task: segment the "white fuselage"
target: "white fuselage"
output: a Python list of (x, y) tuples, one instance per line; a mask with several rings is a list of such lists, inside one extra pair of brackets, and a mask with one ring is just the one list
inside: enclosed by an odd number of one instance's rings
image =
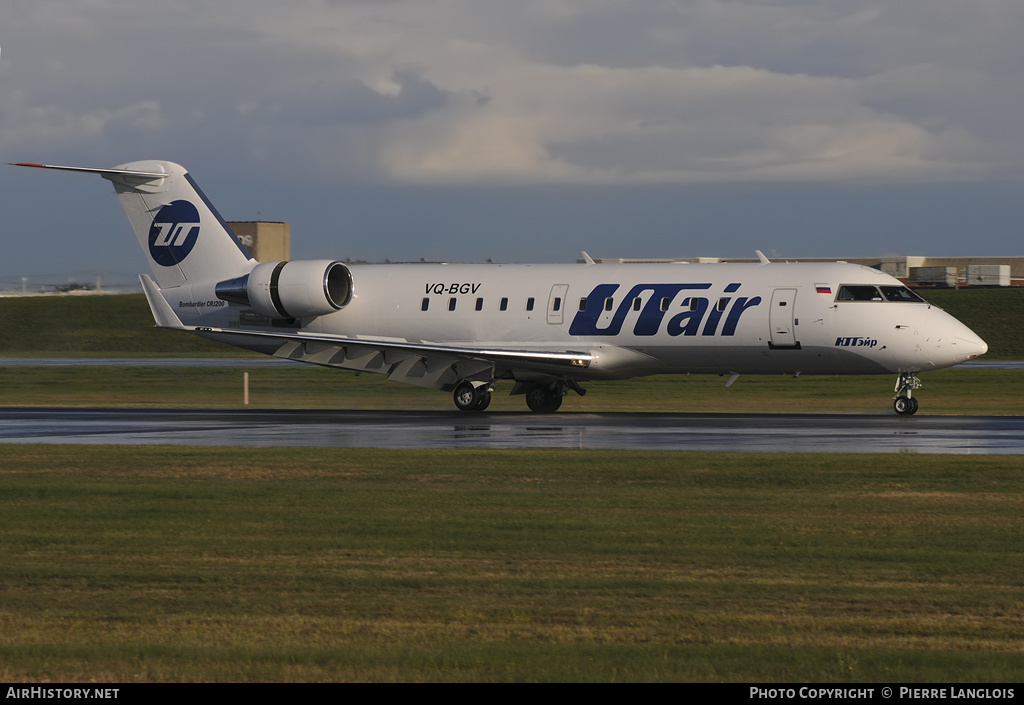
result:
[[(877, 270), (845, 263), (774, 263), (766, 264), (392, 265), (352, 265), (353, 297), (346, 307), (334, 313), (296, 322), (300, 331), (388, 340), (529, 350), (576, 350), (595, 355), (589, 367), (573, 375), (576, 379), (623, 378), (660, 373), (817, 374), (867, 374), (915, 372), (952, 366), (985, 352), (987, 344), (959, 321), (927, 302), (878, 300), (839, 301), (836, 296), (843, 285), (901, 286), (899, 281)], [(174, 290), (163, 290), (185, 324), (237, 327), (240, 308), (234, 305), (210, 308), (173, 300)], [(198, 301), (217, 298), (197, 287), (182, 287), (181, 294)]]

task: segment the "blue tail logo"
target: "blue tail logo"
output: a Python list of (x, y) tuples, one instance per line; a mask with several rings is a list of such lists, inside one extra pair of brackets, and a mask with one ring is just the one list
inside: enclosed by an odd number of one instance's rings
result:
[(182, 262), (192, 250), (198, 238), (200, 227), (199, 213), (193, 204), (184, 200), (176, 200), (160, 209), (154, 218), (148, 235), (149, 249), (152, 259), (161, 266), (170, 267)]

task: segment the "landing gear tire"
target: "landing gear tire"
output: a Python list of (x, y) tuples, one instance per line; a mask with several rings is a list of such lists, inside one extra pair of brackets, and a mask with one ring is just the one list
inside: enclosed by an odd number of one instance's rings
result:
[(472, 411), (483, 412), (489, 405), (491, 401), (491, 392), (484, 392), (481, 394), (481, 398), (477, 405)]
[(556, 411), (560, 408), (562, 401), (562, 395), (557, 392), (549, 386), (544, 384), (534, 384), (525, 393), (527, 405), (531, 411), (541, 413), (551, 413)]
[(918, 399), (906, 397), (897, 397), (893, 404), (895, 412), (899, 415), (912, 415), (917, 412), (919, 405)]
[(457, 408), (461, 411), (483, 411), (489, 405), (491, 398), (491, 394), (487, 389), (487, 385), (482, 385), (474, 387), (470, 382), (465, 381), (457, 385), (453, 393), (454, 402)]
[(912, 397), (912, 391), (920, 388), (922, 385), (921, 381), (917, 378), (916, 373), (907, 371), (899, 374), (894, 391), (896, 395), (894, 398), (893, 405), (895, 412), (899, 415), (913, 415), (918, 411), (919, 403), (917, 399)]

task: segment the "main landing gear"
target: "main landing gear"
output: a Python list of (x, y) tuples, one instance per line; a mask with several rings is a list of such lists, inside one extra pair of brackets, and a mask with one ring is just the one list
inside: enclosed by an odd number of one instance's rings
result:
[(481, 383), (475, 386), (470, 381), (463, 381), (456, 386), (453, 395), (454, 401), (457, 408), (461, 411), (482, 411), (486, 409), (490, 403), (491, 399), (491, 395), (492, 385), (485, 383)]
[(552, 413), (556, 411), (560, 408), (564, 394), (564, 388), (557, 388), (549, 384), (539, 383), (533, 383), (526, 391), (525, 395), (527, 404), (530, 410), (534, 412), (545, 413)]
[(528, 383), (524, 382), (518, 383), (511, 394), (525, 394), (528, 407), (532, 411), (540, 413), (551, 413), (556, 411), (560, 408), (563, 399), (570, 389), (582, 397), (587, 393), (575, 379), (561, 379), (551, 382), (536, 382)]
[[(582, 396), (587, 392), (574, 379), (545, 382), (517, 382), (511, 394), (525, 395), (527, 405), (531, 411), (541, 413), (553, 413), (559, 409), (569, 389)], [(493, 379), (490, 383), (477, 381), (463, 380), (456, 385), (453, 394), (453, 400), (459, 411), (474, 412), (484, 411), (490, 403), (493, 390)]]
[(894, 398), (893, 405), (895, 412), (899, 415), (912, 415), (916, 413), (920, 404), (917, 399), (912, 397), (912, 390), (920, 388), (923, 385), (914, 372), (901, 372), (898, 377), (895, 388), (896, 395)]

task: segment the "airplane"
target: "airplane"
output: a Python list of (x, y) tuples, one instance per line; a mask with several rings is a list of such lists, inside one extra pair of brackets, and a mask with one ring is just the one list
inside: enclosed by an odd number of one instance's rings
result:
[(453, 393), (456, 408), (470, 413), (486, 410), (497, 382), (512, 381), (511, 395), (522, 395), (533, 412), (556, 412), (569, 391), (586, 394), (581, 383), (670, 373), (728, 375), (727, 388), (741, 375), (897, 375), (892, 407), (899, 416), (918, 412), (919, 372), (946, 368), (985, 354), (988, 345), (968, 327), (880, 270), (847, 263), (773, 263), (758, 250), (758, 263), (689, 263), (602, 264), (582, 253), (584, 262), (570, 265), (456, 264), (355, 265), (329, 259), (257, 262), (245, 248), (183, 166), (167, 161), (137, 161), (109, 169), (18, 163), (30, 167), (97, 174), (112, 183), (153, 272), (139, 276), (157, 327), (179, 330), (276, 357), (342, 369), (385, 374), (389, 379)]

